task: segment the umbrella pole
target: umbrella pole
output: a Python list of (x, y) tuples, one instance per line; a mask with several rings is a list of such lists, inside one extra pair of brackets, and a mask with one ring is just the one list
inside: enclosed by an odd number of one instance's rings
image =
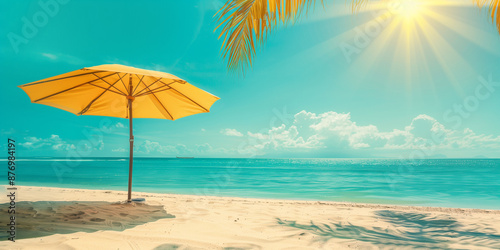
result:
[(129, 165), (129, 171), (128, 190), (128, 197), (127, 202), (131, 202), (132, 181), (133, 161), (133, 142), (134, 144), (133, 128), (132, 130), (133, 124), (132, 105), (132, 98), (128, 98), (129, 116), (129, 122), (130, 146)]

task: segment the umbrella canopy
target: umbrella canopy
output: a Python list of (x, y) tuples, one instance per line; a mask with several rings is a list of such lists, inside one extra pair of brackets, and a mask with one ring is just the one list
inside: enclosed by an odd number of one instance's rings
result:
[(190, 84), (176, 76), (166, 73), (113, 64), (85, 68), (20, 86), (28, 95), (33, 103), (43, 104), (65, 110), (78, 115), (89, 115), (119, 117), (129, 119), (130, 139), (129, 182), (128, 201), (131, 202), (131, 192), (133, 157), (133, 145), (132, 118), (154, 118), (174, 120), (183, 117), (200, 113), (209, 112), (212, 104), (220, 98)]
[(212, 104), (219, 98), (190, 84), (176, 76), (162, 72), (141, 69), (120, 65), (101, 65), (99, 66), (85, 68), (20, 86), (29, 96), (32, 102), (51, 106), (68, 111), (77, 115), (91, 115), (129, 118), (127, 97), (134, 99), (134, 118), (156, 118), (173, 120), (198, 113), (208, 112)]

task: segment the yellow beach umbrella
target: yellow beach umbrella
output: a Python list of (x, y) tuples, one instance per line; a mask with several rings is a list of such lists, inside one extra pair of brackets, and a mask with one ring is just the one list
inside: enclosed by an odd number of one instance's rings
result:
[(47, 105), (68, 111), (77, 115), (89, 115), (119, 117), (129, 119), (130, 137), (129, 177), (128, 190), (128, 202), (131, 202), (132, 173), (133, 165), (133, 145), (134, 139), (132, 129), (133, 118), (154, 118), (174, 120), (183, 117), (200, 113), (209, 112), (212, 104), (220, 98), (190, 84), (176, 76), (166, 73), (113, 64), (85, 68), (20, 86), (28, 95), (33, 103), (37, 103)]

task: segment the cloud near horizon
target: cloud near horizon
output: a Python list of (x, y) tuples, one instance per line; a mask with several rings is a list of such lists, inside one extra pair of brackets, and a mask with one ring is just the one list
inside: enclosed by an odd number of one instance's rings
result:
[(22, 143), (20, 143), (20, 145), (28, 149), (36, 149), (44, 147), (50, 147), (54, 150), (72, 150), (77, 149), (75, 145), (62, 140), (58, 135), (53, 134), (48, 138), (26, 137), (23, 139), (26, 140)]
[[(339, 113), (332, 111), (319, 114), (305, 111), (301, 111), (293, 116), (293, 121), (288, 124), (283, 124), (256, 132), (248, 131), (244, 133), (237, 130), (228, 128), (220, 130), (220, 133), (236, 140), (218, 142), (219, 146), (215, 149), (210, 142), (189, 145), (179, 144), (172, 145), (150, 140), (138, 141), (134, 148), (138, 156), (178, 156), (215, 157), (301, 157), (361, 158), (380, 157), (405, 158), (466, 157), (500, 157), (500, 136), (478, 134), (468, 128), (457, 130), (447, 128), (436, 119), (425, 114), (419, 115), (412, 119), (407, 126), (386, 131), (380, 131), (376, 125), (361, 125), (352, 120), (350, 113)], [(31, 150), (47, 149), (60, 152), (76, 150), (93, 151), (102, 151), (105, 155), (103, 138), (95, 138), (91, 141), (87, 140), (81, 140), (77, 142), (68, 142), (57, 135), (52, 135), (48, 138), (26, 137), (20, 145)], [(122, 146), (114, 149), (109, 149), (108, 153), (121, 154), (128, 152), (128, 148)], [(125, 125), (117, 123), (104, 128), (123, 129)]]
[[(189, 147), (183, 144), (171, 145), (164, 145), (158, 142), (146, 140), (134, 148), (134, 152), (138, 153), (142, 155), (159, 155), (170, 156), (201, 155), (210, 157), (212, 153), (213, 154), (226, 154), (230, 151), (223, 148), (213, 148), (209, 143), (197, 144), (191, 147)], [(116, 152), (122, 152), (129, 151), (122, 148), (120, 148), (112, 151)]]
[(77, 143), (71, 143), (61, 139), (59, 135), (52, 134), (49, 138), (27, 137), (23, 138), (24, 142), (20, 143), (20, 145), (26, 148), (31, 150), (38, 149), (43, 149), (48, 147), (52, 150), (64, 152), (67, 151), (76, 151), (82, 152), (99, 151), (104, 148), (104, 143), (102, 139), (88, 140), (81, 140)]
[(233, 129), (225, 128), (227, 129), (223, 129), (219, 132), (222, 134), (229, 136), (242, 137), (243, 135), (243, 134), (235, 129)]
[[(332, 111), (319, 114), (305, 111), (301, 111), (294, 116), (294, 121), (288, 127), (284, 124), (271, 128), (267, 131), (262, 133), (247, 132), (247, 136), (258, 155), (279, 155), (319, 157), (403, 157), (407, 154), (414, 154), (417, 150), (422, 158), (437, 157), (474, 157), (478, 155), (488, 155), (488, 157), (499, 157), (497, 152), (500, 147), (500, 136), (495, 137), (491, 135), (477, 134), (468, 128), (461, 130), (448, 129), (434, 118), (424, 114), (416, 116), (407, 127), (386, 132), (380, 131), (375, 125), (359, 125), (351, 119), (350, 113), (339, 113)], [(464, 151), (469, 155), (463, 155)]]
[(191, 155), (241, 157), (265, 156), (274, 157), (387, 157), (401, 158), (466, 157), (484, 156), (489, 157), (499, 157), (500, 141), (500, 136), (495, 137), (491, 135), (477, 134), (470, 129), (458, 130), (449, 129), (434, 118), (424, 114), (418, 116), (412, 119), (408, 125), (400, 129), (396, 128), (391, 131), (381, 131), (374, 125), (360, 125), (352, 120), (350, 113), (339, 113), (332, 111), (320, 114), (304, 111), (295, 114), (292, 124), (287, 125), (283, 124), (255, 133), (250, 131), (243, 133), (235, 129), (226, 128), (221, 130), (220, 133), (241, 140), (238, 147), (226, 147), (214, 149), (209, 143), (189, 147), (181, 144), (175, 145), (163, 145), (157, 142), (147, 140), (137, 147), (136, 152), (146, 154), (179, 155), (187, 154)]

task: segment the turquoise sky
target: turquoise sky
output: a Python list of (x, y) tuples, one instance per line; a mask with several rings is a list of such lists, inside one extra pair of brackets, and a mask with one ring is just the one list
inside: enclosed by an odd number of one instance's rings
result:
[(221, 44), (213, 17), (224, 2), (213, 0), (167, 1), (56, 1), (2, 1), (0, 18), (2, 91), (0, 101), (2, 106), (1, 135), (3, 141), (12, 138), (17, 140), (19, 157), (50, 156), (63, 157), (128, 156), (128, 121), (124, 119), (75, 115), (52, 107), (30, 103), (28, 96), (16, 86), (88, 66), (115, 63), (172, 73), (222, 98), (212, 106), (211, 112), (175, 120), (135, 119), (136, 156), (257, 157), (500, 157), (500, 63), (500, 37), (485, 13), (470, 5), (430, 7), (420, 14), (418, 25), (397, 24), (400, 16), (391, 12), (384, 24), (376, 20), (385, 7), (370, 8), (353, 17), (342, 1), (315, 10), (296, 24), (278, 29), (258, 51), (254, 66), (242, 76), (227, 73), (225, 61), (220, 57)]

